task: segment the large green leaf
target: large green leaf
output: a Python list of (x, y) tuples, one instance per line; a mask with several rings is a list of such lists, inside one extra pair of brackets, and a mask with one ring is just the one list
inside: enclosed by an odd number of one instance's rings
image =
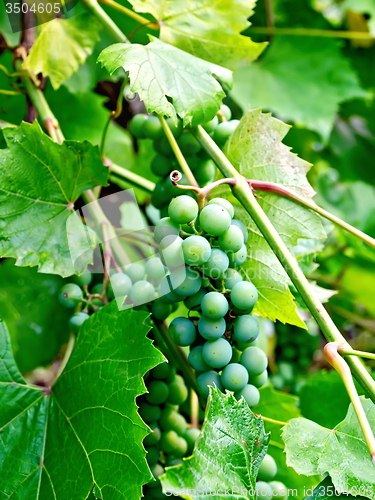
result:
[(63, 344), (68, 341), (70, 328), (69, 330), (68, 320), (72, 312), (62, 306), (58, 300), (58, 293), (65, 280), (56, 275), (49, 275), (38, 273), (36, 268), (26, 268), (16, 267), (13, 260), (8, 259), (0, 263), (0, 317), (7, 323), (10, 333), (15, 360), (21, 372), (25, 372), (40, 366), (45, 366), (53, 361)]
[(347, 60), (340, 52), (341, 43), (333, 40), (305, 37), (288, 37), (275, 37), (260, 61), (251, 65), (240, 68), (234, 75), (234, 85), (232, 96), (240, 105), (245, 113), (250, 105), (254, 108), (260, 106), (266, 110), (272, 112), (285, 121), (291, 121), (296, 124), (315, 131), (327, 140), (334, 124), (335, 116), (338, 111), (340, 103), (356, 97), (365, 97), (370, 95), (360, 87), (359, 79)]
[[(103, 166), (98, 149), (87, 142), (66, 141), (61, 145), (56, 144), (42, 132), (38, 123), (22, 123), (20, 127), (4, 129), (3, 133), (8, 147), (0, 150), (0, 256), (5, 257), (15, 257), (19, 266), (38, 266), (41, 272), (66, 276), (83, 271), (92, 258), (92, 249), (96, 243), (93, 234), (85, 231), (74, 211), (74, 203), (84, 191), (97, 185), (105, 185), (108, 173), (108, 168)], [(79, 253), (84, 254), (84, 258), (74, 267), (69, 249), (67, 235), (68, 230), (70, 239)]]
[(87, 13), (83, 13), (75, 16), (69, 19), (55, 19), (46, 23), (42, 28), (35, 42), (32, 47), (28, 56), (23, 64), (23, 68), (29, 70), (35, 74), (42, 73), (43, 76), (50, 78), (53, 88), (56, 89), (60, 86), (62, 82), (70, 78), (72, 74), (78, 70), (79, 65), (83, 64), (88, 56), (93, 52), (94, 46), (98, 39), (98, 32), (100, 27), (100, 23), (95, 17)]
[[(366, 495), (371, 499), (375, 498), (375, 492), (373, 488), (375, 484), (375, 469), (356, 415), (352, 405), (350, 405), (346, 418), (332, 429), (323, 427), (312, 421), (302, 418), (293, 419), (284, 427), (282, 436), (286, 446), (287, 464), (293, 467), (297, 473), (308, 475), (329, 473), (335, 486), (339, 491), (350, 492), (361, 487), (366, 489)], [(361, 396), (362, 403), (371, 427), (375, 429), (375, 408), (373, 403)]]
[(139, 12), (150, 12), (160, 23), (160, 36), (162, 40), (205, 60), (233, 69), (240, 63), (250, 62), (258, 57), (267, 44), (253, 42), (249, 37), (239, 34), (251, 24), (247, 20), (254, 12), (255, 0), (183, 0), (172, 2), (152, 0), (130, 0), (135, 9)]
[[(340, 491), (336, 489), (332, 482), (331, 478), (328, 475), (322, 482), (313, 489), (304, 488), (307, 495), (306, 500), (332, 500), (338, 498), (342, 500), (354, 500), (355, 497), (358, 500), (365, 498), (362, 496), (356, 495), (361, 492), (355, 488), (351, 491)], [(364, 487), (361, 491), (365, 491)]]
[(146, 335), (149, 329), (144, 323), (147, 313), (130, 310), (119, 312), (114, 302), (92, 315), (81, 329), (69, 361), (62, 374), (50, 390), (26, 385), (14, 363), (7, 330), (4, 323), (0, 323), (1, 357), (3, 361), (0, 370), (2, 409), (0, 419), (0, 454), (2, 466), (1, 489), (1, 498), (50, 500), (54, 498), (61, 500), (86, 500), (94, 483), (103, 500), (136, 499), (141, 497), (141, 486), (151, 479), (142, 442), (147, 432), (147, 428), (138, 415), (134, 397), (146, 391), (142, 378), (147, 371), (163, 360), (161, 353), (154, 348)]
[(177, 120), (177, 115), (183, 119), (184, 125), (196, 126), (213, 118), (220, 106), (221, 101), (225, 94), (217, 79), (229, 87), (231, 86), (232, 75), (229, 70), (195, 57), (155, 38), (151, 37), (152, 42), (145, 46), (135, 44), (131, 45), (117, 44), (110, 46), (101, 53), (98, 59), (108, 70), (112, 74), (117, 68), (122, 67), (129, 73), (131, 91), (136, 92), (144, 102), (148, 112), (156, 112), (160, 114)]
[[(195, 500), (202, 497), (202, 491), (215, 491), (209, 495), (214, 500), (222, 499), (225, 492), (231, 493), (231, 498), (246, 499), (254, 499), (255, 483), (259, 467), (266, 453), (269, 436), (265, 434), (262, 419), (255, 416), (243, 398), (238, 403), (232, 394), (223, 395), (217, 388), (212, 388), (209, 397), (201, 436), (195, 447), (192, 457), (186, 458), (181, 466), (169, 468), (161, 479), (163, 491), (170, 491), (175, 495), (187, 499)], [(247, 490), (247, 494), (242, 491)]]
[[(314, 193), (305, 176), (311, 165), (290, 152), (290, 149), (281, 142), (288, 130), (288, 126), (267, 114), (262, 114), (259, 109), (249, 111), (243, 118), (224, 148), (224, 152), (235, 167), (247, 178), (275, 182), (285, 186), (300, 196), (309, 200)], [(250, 230), (247, 244), (248, 252), (247, 259), (242, 267), (242, 271), (247, 278), (251, 280), (258, 289), (259, 299), (254, 310), (262, 316), (303, 327), (304, 324), (295, 311), (295, 304), (289, 289), (289, 279), (275, 255), (253, 221), (237, 202), (236, 217), (242, 220)], [(274, 194), (260, 193), (261, 197), (258, 202), (290, 250), (295, 246), (300, 238), (321, 239), (325, 237), (320, 217), (313, 212), (283, 197)]]

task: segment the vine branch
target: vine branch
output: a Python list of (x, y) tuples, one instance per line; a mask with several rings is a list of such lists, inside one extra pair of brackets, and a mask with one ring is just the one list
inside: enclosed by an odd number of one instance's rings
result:
[(118, 3), (113, 0), (99, 0), (100, 2), (113, 8), (123, 13), (132, 19), (140, 23), (141, 25), (146, 26), (153, 30), (159, 30), (160, 26), (158, 22), (151, 21), (130, 9)]
[(371, 40), (375, 39), (375, 36), (368, 32), (349, 31), (341, 30), (325, 30), (321, 29), (299, 28), (279, 28), (270, 26), (268, 27), (253, 27), (253, 26), (247, 30), (247, 34), (283, 35), (302, 36), (320, 37), (331, 38), (354, 39)]

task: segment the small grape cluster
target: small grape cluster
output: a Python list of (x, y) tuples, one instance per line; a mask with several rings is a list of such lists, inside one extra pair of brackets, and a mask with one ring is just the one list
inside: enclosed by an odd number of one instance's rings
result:
[(258, 473), (256, 485), (257, 496), (259, 499), (270, 500), (274, 499), (283, 500), (287, 498), (288, 496), (287, 488), (282, 482), (273, 480), (276, 475), (278, 470), (277, 465), (274, 459), (270, 454), (266, 454), (260, 466)]
[(164, 473), (164, 466), (181, 465), (183, 456), (191, 455), (196, 440), (200, 434), (199, 429), (190, 427), (178, 408), (188, 399), (188, 390), (182, 377), (176, 373), (176, 369), (171, 367), (169, 363), (162, 363), (150, 371), (146, 377), (147, 394), (138, 398), (139, 413), (143, 420), (148, 424), (152, 431), (143, 441), (147, 452), (147, 460), (156, 481), (151, 481), (145, 488), (145, 498), (164, 498), (158, 478)]
[[(178, 196), (179, 190), (172, 182), (169, 176), (170, 172), (178, 168), (171, 145), (165, 135), (160, 122), (156, 116), (143, 114), (136, 114), (130, 122), (130, 128), (132, 135), (138, 139), (153, 139), (153, 148), (157, 153), (151, 161), (151, 170), (157, 176), (163, 178), (157, 183), (151, 198), (152, 205), (161, 210), (162, 217), (167, 216), (168, 206), (173, 197)], [(183, 130), (182, 121), (179, 119), (177, 127), (170, 117), (166, 121), (199, 185), (204, 186), (213, 181), (216, 171), (215, 163), (209, 158), (198, 142), (188, 129)], [(228, 106), (222, 105), (219, 113), (209, 122), (203, 125), (207, 132), (211, 134), (218, 145), (223, 146), (238, 124), (239, 120), (231, 120), (231, 111)], [(188, 185), (188, 181), (183, 174), (179, 184)]]

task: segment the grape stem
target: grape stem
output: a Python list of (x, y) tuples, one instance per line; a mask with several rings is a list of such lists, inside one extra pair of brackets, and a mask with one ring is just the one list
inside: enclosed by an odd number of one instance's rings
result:
[(356, 356), (375, 360), (375, 353), (371, 353), (357, 350), (346, 350), (346, 349), (339, 346), (337, 349), (339, 353), (345, 356)]
[(116, 109), (110, 113), (103, 130), (100, 146), (100, 154), (103, 155), (105, 146), (105, 143), (110, 124), (113, 120), (117, 118), (121, 115), (123, 107), (123, 95), (125, 87), (128, 81), (128, 78), (124, 78), (120, 90), (117, 100)]
[(108, 224), (107, 222), (103, 222), (102, 225), (103, 236), (104, 248), (104, 256), (103, 254), (104, 262), (104, 274), (102, 290), (100, 294), (104, 302), (104, 304), (108, 303), (106, 298), (109, 281), (110, 274), (110, 270), (111, 262), (114, 258), (112, 253), (109, 239)]
[[(193, 132), (196, 138), (217, 164), (221, 172), (225, 177), (237, 179), (237, 184), (231, 187), (233, 193), (254, 221), (300, 294), (311, 314), (315, 319), (328, 342), (337, 342), (345, 347), (348, 351), (352, 349), (342, 335), (319, 300), (314, 294), (307, 279), (299, 267), (297, 262), (288, 249), (280, 236), (256, 200), (247, 180), (241, 175), (237, 171), (222, 151), (202, 127), (198, 126)], [(375, 382), (369, 374), (359, 359), (354, 357), (350, 356), (348, 362), (355, 376), (375, 403)]]
[(113, 0), (100, 0), (100, 2), (113, 8), (123, 13), (143, 26), (146, 26), (153, 30), (159, 30), (160, 26), (158, 22), (151, 21), (135, 12), (118, 3)]
[(339, 352), (342, 347), (338, 342), (330, 342), (325, 345), (324, 352), (326, 359), (339, 374), (349, 395), (358, 419), (374, 464), (375, 462), (375, 439), (366, 415), (357, 392), (351, 373), (349, 366), (339, 353)]
[(360, 40), (373, 40), (375, 36), (368, 32), (337, 30), (312, 29), (306, 28), (279, 28), (270, 26), (268, 27), (251, 27), (246, 32), (247, 35), (255, 34), (278, 35), (312, 36), (313, 37), (338, 38)]
[[(102, 159), (109, 168), (110, 174), (110, 178), (114, 183), (118, 183), (118, 179), (115, 178), (118, 176), (139, 188), (149, 193), (153, 192), (155, 188), (155, 183), (146, 179), (139, 175), (125, 168), (115, 164), (107, 158)], [(122, 187), (120, 183), (120, 187)]]
[(259, 417), (260, 416), (264, 421), (278, 425), (284, 426), (287, 425), (287, 422), (285, 422), (277, 420), (261, 415), (253, 414), (257, 417)]

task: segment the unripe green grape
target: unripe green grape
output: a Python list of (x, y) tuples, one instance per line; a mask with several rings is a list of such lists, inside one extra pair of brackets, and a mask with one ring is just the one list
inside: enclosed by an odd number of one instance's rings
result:
[(168, 375), (170, 374), (171, 368), (169, 363), (165, 362), (163, 362), (151, 370), (152, 377), (155, 379), (167, 379)]
[(219, 122), (218, 121), (218, 117), (215, 115), (213, 119), (207, 122), (202, 125), (203, 127), (206, 131), (209, 134), (213, 132), (217, 126)]
[(165, 136), (160, 139), (154, 140), (153, 143), (153, 149), (158, 153), (164, 156), (171, 157), (174, 155), (173, 149), (172, 148), (167, 138)]
[(82, 312), (78, 312), (73, 315), (69, 320), (69, 324), (70, 328), (73, 333), (78, 333), (79, 330), (83, 323), (89, 318), (88, 314)]
[(270, 488), (271, 486), (273, 497), (273, 499), (282, 500), (286, 500), (288, 496), (288, 490), (284, 484), (282, 482), (278, 481), (273, 481), (269, 482), (269, 484)]
[(226, 209), (219, 205), (214, 204), (210, 204), (205, 206), (202, 210), (199, 217), (199, 221), (202, 228), (205, 231), (209, 234), (214, 236), (218, 236), (226, 231), (230, 227), (231, 223), (231, 218), (229, 213)]
[(250, 407), (256, 406), (259, 402), (260, 396), (258, 389), (254, 386), (250, 384), (247, 384), (243, 389), (235, 393), (234, 395), (237, 400), (240, 400), (242, 396)]
[(195, 347), (190, 351), (188, 358), (188, 362), (192, 367), (193, 368), (198, 371), (208, 371), (210, 368), (204, 360), (202, 354), (202, 350), (203, 346), (200, 345)]
[(151, 467), (151, 472), (155, 479), (159, 480), (159, 477), (165, 473), (164, 468), (159, 464), (155, 464), (155, 465)]
[(131, 288), (130, 293), (130, 297), (133, 303), (136, 305), (144, 304), (153, 301), (155, 298), (155, 290), (152, 284), (144, 280), (142, 280), (135, 283)]
[(215, 142), (220, 146), (225, 144), (225, 143), (229, 138), (237, 127), (239, 123), (239, 120), (230, 120), (232, 121), (223, 122), (219, 124), (216, 128), (214, 132), (214, 136), (213, 137)]
[(177, 118), (177, 126), (174, 122), (173, 118), (168, 118), (167, 117), (166, 122), (175, 138), (177, 139), (182, 135), (183, 131), (183, 123), (181, 119)]
[(92, 275), (90, 271), (86, 270), (84, 272), (79, 275), (76, 275), (75, 278), (76, 283), (81, 287), (83, 286), (87, 286), (91, 283), (92, 279)]
[(181, 465), (183, 464), (183, 460), (179, 459), (172, 459), (168, 461), (168, 467), (172, 467)]
[(165, 275), (166, 273), (165, 268), (161, 261), (159, 257), (153, 257), (148, 260), (145, 267), (145, 271), (147, 275), (148, 278), (151, 278), (157, 280), (155, 281), (160, 281)]
[(248, 373), (245, 367), (240, 364), (236, 363), (231, 363), (226, 366), (223, 371), (221, 375), (221, 381), (223, 386), (227, 389), (231, 391), (240, 391), (247, 385), (249, 377)]
[(146, 457), (147, 463), (151, 466), (157, 463), (157, 460), (158, 462), (160, 456), (160, 452), (156, 447), (152, 446), (153, 447), (148, 447), (146, 451), (147, 451)]
[(176, 432), (172, 430), (162, 433), (161, 441), (160, 442), (162, 450), (167, 453), (172, 453), (175, 449), (177, 446), (178, 438), (179, 438)]
[(196, 337), (196, 329), (194, 323), (188, 319), (183, 317), (177, 317), (170, 323), (169, 328), (169, 333), (172, 339), (177, 345), (182, 346), (186, 346), (191, 345), (194, 341)]
[(178, 236), (173, 235), (169, 235), (164, 237), (162, 241), (160, 242), (159, 249), (162, 262), (169, 268), (176, 268), (184, 265), (184, 260), (182, 248), (182, 244), (183, 240)]
[[(173, 183), (169, 175), (165, 180), (164, 182), (165, 184), (166, 192), (169, 196), (171, 201), (173, 197), (177, 197), (181, 195), (181, 189), (175, 185)], [(189, 182), (187, 178), (184, 174), (181, 175), (181, 179), (179, 182), (180, 185), (189, 185)], [(186, 191), (186, 195), (193, 199), (193, 195), (192, 191)]]
[(277, 465), (274, 459), (271, 455), (267, 454), (266, 454), (263, 459), (263, 460), (260, 465), (258, 472), (258, 479), (262, 481), (269, 481), (275, 477), (277, 473)]
[(129, 265), (126, 267), (126, 274), (128, 275), (131, 280), (133, 284), (144, 279), (145, 275), (145, 268), (142, 264), (138, 263), (134, 263)]
[(281, 362), (278, 364), (279, 372), (286, 382), (290, 382), (293, 380), (294, 376), (294, 369), (292, 364), (287, 362)]
[(202, 354), (204, 360), (210, 367), (215, 368), (222, 368), (230, 362), (232, 355), (232, 350), (231, 346), (228, 341), (222, 338), (220, 338), (214, 341), (208, 341), (203, 345)]
[(209, 258), (211, 254), (211, 247), (207, 239), (201, 236), (193, 235), (188, 237), (183, 241), (182, 246), (185, 262), (186, 264), (194, 266), (199, 266), (206, 262)]
[(60, 302), (64, 307), (68, 308), (72, 308), (77, 306), (81, 302), (82, 298), (82, 292), (81, 288), (77, 285), (73, 283), (68, 283), (61, 288), (58, 297)]
[(152, 160), (150, 166), (152, 172), (156, 175), (161, 177), (165, 177), (170, 174), (171, 171), (174, 170), (175, 166), (171, 160), (165, 156), (160, 154), (156, 154)]
[(90, 293), (93, 294), (101, 294), (103, 286), (103, 284), (101, 283), (97, 283), (99, 284), (94, 285), (91, 290)]
[(189, 455), (192, 454), (195, 444), (195, 443), (200, 436), (201, 435), (201, 431), (199, 429), (195, 428), (189, 428), (191, 429), (187, 429), (183, 436), (187, 443), (188, 447), (188, 451)]
[(182, 296), (184, 298), (195, 294), (199, 291), (201, 287), (202, 281), (200, 274), (196, 270), (185, 267), (176, 270), (172, 272), (170, 276), (171, 280), (175, 293)]
[(227, 314), (228, 310), (228, 302), (225, 296), (218, 292), (209, 292), (203, 297), (201, 305), (203, 313), (207, 318), (214, 319), (219, 319), (223, 317)]
[(232, 347), (232, 357), (230, 363), (239, 363), (240, 361), (241, 352), (236, 348), (233, 345)]
[(151, 201), (152, 205), (156, 208), (161, 209), (167, 204), (170, 202), (171, 196), (166, 187), (165, 181), (163, 180), (157, 183), (151, 196)]
[(196, 179), (199, 185), (203, 186), (213, 181), (215, 177), (216, 171), (216, 166), (214, 162), (209, 158), (202, 161), (199, 166), (194, 173)]
[(194, 309), (198, 308), (201, 304), (203, 298), (206, 294), (208, 292), (204, 291), (206, 290), (200, 289), (197, 293), (188, 297), (184, 300), (184, 304), (188, 310), (193, 309)]
[(237, 226), (242, 231), (244, 238), (244, 243), (246, 243), (248, 239), (248, 231), (245, 225), (241, 221), (236, 219), (232, 219), (232, 223), (230, 224)]
[(165, 301), (166, 300), (172, 302), (179, 302), (183, 300), (183, 297), (173, 291), (173, 286), (170, 279), (170, 275), (163, 278), (163, 279), (158, 289), (158, 294), (161, 300)]
[(146, 400), (151, 404), (155, 405), (159, 405), (163, 403), (167, 400), (169, 394), (169, 390), (168, 386), (164, 381), (158, 380), (154, 380), (147, 386), (148, 392), (146, 395)]
[(165, 431), (173, 430), (180, 435), (184, 434), (187, 428), (187, 424), (185, 418), (175, 410), (169, 407), (167, 407), (162, 410), (161, 415), (159, 421), (161, 428)]
[(229, 261), (228, 257), (225, 252), (217, 248), (213, 248), (210, 255), (209, 259), (203, 264), (201, 268), (203, 273), (207, 276), (211, 278), (218, 278), (227, 270), (229, 265)]
[(143, 444), (148, 447), (151, 446), (155, 446), (159, 441), (161, 437), (161, 432), (157, 424), (155, 423), (154, 423), (149, 426), (152, 432), (145, 437), (143, 441)]
[(198, 322), (198, 330), (202, 337), (208, 340), (215, 340), (223, 336), (225, 332), (226, 328), (226, 322), (224, 318), (221, 318), (217, 320), (213, 320), (208, 318), (203, 315)]
[(243, 281), (234, 285), (231, 292), (231, 300), (234, 306), (242, 310), (247, 310), (253, 308), (258, 298), (258, 294), (256, 289), (254, 285), (247, 281)]
[(257, 347), (251, 346), (244, 350), (241, 357), (241, 364), (248, 370), (250, 374), (254, 375), (258, 375), (262, 373), (267, 368), (268, 364), (268, 360), (266, 355), (263, 350)]
[(176, 381), (176, 377), (178, 377), (176, 368), (171, 366), (170, 369), (170, 371), (166, 379), (168, 383), (168, 384), (172, 383)]
[(187, 453), (188, 447), (187, 443), (185, 439), (181, 437), (178, 437), (177, 444), (173, 452), (173, 454), (179, 457), (182, 457)]
[(153, 317), (161, 321), (162, 321), (168, 318), (172, 311), (172, 309), (171, 305), (167, 303), (162, 301), (161, 299), (158, 299), (153, 302), (151, 310)]
[[(242, 231), (235, 225), (231, 225), (226, 232), (218, 237), (218, 241), (221, 249), (224, 251), (238, 252), (244, 245), (244, 239)], [(228, 260), (228, 266), (229, 264), (229, 258)]]
[(228, 268), (223, 274), (222, 279), (224, 279), (224, 282), (225, 288), (231, 290), (235, 284), (240, 282), (244, 280), (243, 279), (239, 272), (237, 270), (230, 268)]
[(167, 401), (171, 404), (180, 405), (181, 405), (185, 402), (188, 397), (188, 390), (186, 386), (183, 382), (173, 381), (175, 382), (170, 383), (169, 386), (169, 396)]
[(200, 143), (196, 140), (190, 132), (186, 132), (177, 140), (178, 144), (183, 155), (194, 155), (198, 153), (201, 148), (201, 147)]
[(256, 387), (259, 388), (263, 386), (266, 383), (268, 379), (268, 374), (267, 370), (264, 370), (261, 374), (257, 375), (251, 375), (250, 373), (249, 379), (250, 383)]
[(152, 115), (147, 117), (147, 118), (144, 122), (142, 129), (145, 136), (147, 138), (154, 140), (161, 139), (163, 136), (163, 130), (159, 120), (156, 116), (152, 116)]
[(148, 117), (146, 114), (141, 113), (134, 116), (133, 117), (130, 122), (130, 130), (133, 136), (138, 139), (142, 139), (146, 137), (144, 133), (144, 129), (143, 128), (146, 121)]
[(251, 342), (257, 338), (259, 334), (259, 324), (257, 320), (253, 317), (249, 315), (242, 315), (237, 318), (234, 324), (234, 339), (241, 342)]
[(110, 278), (110, 283), (113, 293), (116, 298), (122, 296), (128, 295), (132, 286), (132, 282), (130, 278), (127, 274), (121, 273), (114, 273)]
[(142, 402), (139, 408), (139, 413), (142, 419), (147, 423), (152, 423), (156, 421), (160, 418), (161, 411), (159, 406), (152, 405), (144, 402)]
[(157, 222), (154, 231), (154, 237), (156, 242), (159, 243), (163, 240), (164, 237), (171, 235), (178, 236), (180, 232), (180, 225), (176, 223), (169, 217), (164, 217)]
[(229, 260), (229, 266), (233, 268), (241, 266), (245, 261), (247, 257), (247, 248), (245, 244), (243, 244), (243, 246), (236, 252), (229, 252), (227, 253)]
[(225, 104), (221, 104), (220, 110), (224, 117), (227, 121), (231, 120), (232, 114), (231, 109)]
[(258, 481), (257, 483), (256, 481), (256, 496), (257, 500), (272, 500), (272, 489), (268, 483), (262, 481)]
[(175, 223), (182, 224), (187, 223), (195, 219), (198, 213), (198, 204), (194, 199), (189, 196), (185, 195), (181, 195), (172, 200), (168, 208), (168, 212), (169, 216)]
[(210, 283), (210, 279), (208, 277), (202, 276), (202, 288), (206, 288), (209, 287)]
[(214, 198), (209, 201), (208, 204), (208, 205), (215, 204), (220, 206), (226, 209), (230, 215), (231, 218), (235, 217), (234, 216), (234, 208), (232, 204), (227, 200), (223, 198), (221, 198), (217, 197), (219, 198)]
[(196, 383), (198, 392), (204, 397), (207, 397), (209, 394), (209, 387), (213, 387), (216, 386), (220, 391), (224, 390), (221, 383), (219, 374), (215, 371), (211, 370), (203, 373), (198, 376)]
[(283, 377), (279, 374), (275, 375), (272, 375), (270, 379), (272, 384), (276, 390), (282, 390), (285, 384), (285, 379), (284, 381)]

